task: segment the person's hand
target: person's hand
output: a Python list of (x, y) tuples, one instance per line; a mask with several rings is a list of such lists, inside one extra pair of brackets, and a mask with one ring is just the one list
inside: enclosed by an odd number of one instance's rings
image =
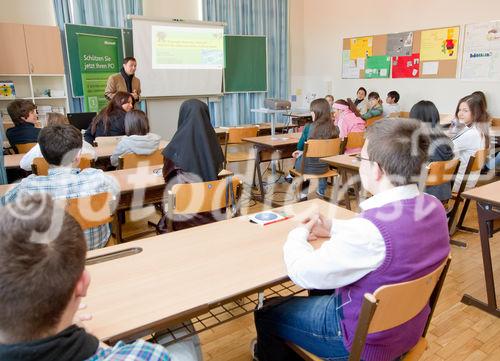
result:
[(319, 238), (329, 238), (330, 236), (332, 224), (331, 220), (327, 219), (326, 217), (319, 213), (318, 215), (318, 219), (317, 220), (311, 229), (310, 232), (308, 239), (310, 241), (315, 240)]
[(298, 150), (297, 150), (293, 152), (292, 155), (293, 158), (298, 158), (302, 153), (302, 151)]
[(91, 332), (88, 328), (83, 322), (88, 321), (92, 319), (92, 315), (88, 313), (81, 313), (80, 311), (85, 309), (87, 307), (85, 303), (80, 303), (78, 310), (73, 319), (73, 323), (82, 328), (86, 329), (87, 332)]
[(139, 94), (138, 96), (137, 90), (134, 89), (132, 93), (131, 94), (134, 99), (137, 100), (139, 99)]

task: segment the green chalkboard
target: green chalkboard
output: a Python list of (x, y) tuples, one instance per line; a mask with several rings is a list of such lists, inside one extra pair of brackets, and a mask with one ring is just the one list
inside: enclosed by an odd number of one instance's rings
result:
[[(65, 34), (66, 38), (67, 52), (73, 96), (78, 97), (83, 95), (82, 81), (81, 76), (78, 51), (77, 33), (109, 36), (116, 37), (118, 45), (118, 54), (119, 58), (123, 58), (125, 53), (128, 55), (133, 53), (132, 40), (132, 31), (128, 29), (99, 27), (95, 26), (71, 24), (65, 24)], [(123, 30), (127, 30), (127, 33), (122, 35)], [(125, 43), (125, 52), (123, 46)]]
[(224, 76), (224, 93), (239, 92), (262, 92), (267, 91), (267, 41), (265, 36), (253, 36), (225, 35), (224, 40), (225, 63)]

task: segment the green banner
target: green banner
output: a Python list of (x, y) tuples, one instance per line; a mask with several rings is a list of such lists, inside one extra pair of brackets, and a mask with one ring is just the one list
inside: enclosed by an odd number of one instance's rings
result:
[(77, 34), (81, 76), (82, 78), (85, 111), (90, 112), (97, 112), (108, 104), (104, 96), (104, 93), (108, 77), (113, 74), (118, 73), (120, 69), (118, 58), (118, 39), (115, 37), (84, 34)]
[(366, 60), (365, 71), (365, 78), (389, 78), (390, 74), (391, 60), (391, 56), (368, 56)]

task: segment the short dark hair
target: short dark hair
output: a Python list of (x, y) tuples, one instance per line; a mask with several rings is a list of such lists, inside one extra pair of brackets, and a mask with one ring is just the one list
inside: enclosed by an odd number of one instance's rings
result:
[(31, 101), (23, 99), (15, 100), (8, 105), (7, 110), (10, 117), (15, 125), (21, 124), (25, 122), (24, 118), (26, 119), (29, 115), (30, 112), (36, 109), (36, 106)]
[(126, 56), (123, 60), (122, 64), (126, 64), (130, 61), (134, 61), (137, 62), (135, 58), (131, 56), (127, 57)]
[(430, 101), (425, 100), (421, 100), (414, 105), (411, 109), (409, 115), (410, 118), (419, 120), (425, 123), (429, 123), (433, 127), (440, 124), (440, 117), (439, 112), (434, 103)]
[(149, 122), (147, 116), (143, 111), (134, 109), (126, 113), (124, 121), (125, 125), (125, 133), (127, 136), (134, 135), (144, 135), (148, 134), (150, 129), (149, 126)]
[(369, 140), (367, 148), (369, 159), (379, 165), (389, 178), (394, 187), (418, 182), (422, 168), (427, 160), (428, 156), (428, 149), (430, 145), (430, 137), (425, 125), (414, 119), (406, 119), (397, 118), (381, 120), (366, 129), (366, 138)]
[(365, 97), (367, 93), (367, 90), (363, 87), (359, 87), (357, 91), (358, 93), (360, 90), (364, 91)]
[(62, 166), (70, 165), (77, 153), (82, 147), (83, 144), (81, 132), (73, 126), (68, 124), (59, 124), (45, 127), (39, 132), (38, 141), (43, 158), (51, 165)]
[[(0, 282), (0, 330), (7, 343), (17, 343), (35, 340), (43, 337), (57, 325), (72, 296), (77, 282), (83, 273), (87, 246), (82, 229), (74, 218), (56, 206), (49, 195), (42, 193), (30, 195), (22, 195), (15, 201), (0, 209)], [(62, 217), (61, 225), (55, 227), (59, 220), (55, 221), (56, 217)]]
[(374, 99), (379, 100), (380, 98), (379, 94), (376, 92), (370, 92), (368, 96), (369, 101), (370, 99)]
[(397, 103), (399, 101), (400, 97), (399, 93), (396, 91), (390, 91), (387, 93), (387, 97), (389, 97), (393, 99), (394, 99), (395, 103)]

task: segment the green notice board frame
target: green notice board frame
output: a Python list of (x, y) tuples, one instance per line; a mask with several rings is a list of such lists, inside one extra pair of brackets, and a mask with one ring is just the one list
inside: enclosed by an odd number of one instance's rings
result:
[(77, 35), (79, 33), (94, 35), (109, 36), (117, 38), (118, 42), (118, 56), (122, 58), (126, 56), (133, 56), (132, 32), (130, 29), (114, 28), (95, 26), (72, 24), (65, 23), (65, 33), (67, 53), (69, 68), (69, 73), (73, 96), (76, 97), (83, 97), (83, 91), (80, 67), (79, 59)]
[(267, 36), (245, 35), (224, 35), (224, 42), (225, 65), (224, 72), (224, 93), (255, 92), (268, 92), (267, 67)]

